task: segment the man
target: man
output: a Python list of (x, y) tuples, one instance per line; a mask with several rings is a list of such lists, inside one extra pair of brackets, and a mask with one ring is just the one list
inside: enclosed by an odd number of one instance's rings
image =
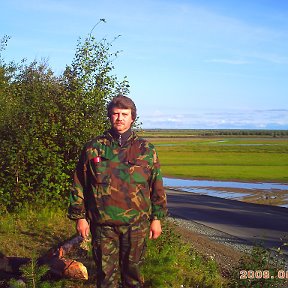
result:
[(76, 220), (76, 227), (78, 232), (83, 238), (87, 237), (90, 230), (92, 237), (93, 253), (97, 271), (97, 287), (143, 287), (143, 282), (139, 269), (146, 245), (146, 238), (155, 239), (162, 233), (160, 220), (167, 214), (166, 201), (166, 195), (164, 190), (158, 157), (154, 146), (146, 140), (137, 136), (131, 129), (132, 125), (136, 118), (136, 106), (130, 98), (119, 94), (108, 104), (107, 113), (111, 123), (111, 128), (85, 145), (75, 171), (73, 189), (71, 193), (68, 214), (70, 219)]

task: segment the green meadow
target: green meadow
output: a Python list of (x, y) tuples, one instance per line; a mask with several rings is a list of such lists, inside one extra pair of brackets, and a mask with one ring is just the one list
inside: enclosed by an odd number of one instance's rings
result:
[(239, 130), (238, 133), (227, 133), (224, 135), (220, 135), (214, 132), (187, 130), (164, 130), (154, 131), (144, 131), (140, 134), (147, 138), (156, 146), (159, 156), (162, 168), (162, 172), (164, 176), (180, 178), (208, 179), (221, 180), (288, 182), (288, 136), (275, 137), (275, 132), (263, 134), (249, 132), (249, 135)]

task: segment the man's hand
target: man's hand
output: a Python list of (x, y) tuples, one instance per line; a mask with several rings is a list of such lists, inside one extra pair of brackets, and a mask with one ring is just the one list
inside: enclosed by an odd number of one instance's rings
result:
[(87, 238), (89, 235), (90, 229), (88, 221), (85, 219), (78, 219), (76, 223), (76, 229), (80, 236), (81, 235), (84, 239)]
[(157, 239), (160, 235), (162, 231), (161, 224), (160, 220), (152, 220), (150, 227), (150, 234), (149, 239)]

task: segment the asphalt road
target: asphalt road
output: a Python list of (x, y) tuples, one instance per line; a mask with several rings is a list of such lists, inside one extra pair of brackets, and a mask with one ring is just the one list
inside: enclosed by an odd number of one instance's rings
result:
[[(279, 248), (283, 243), (288, 242), (288, 208), (264, 205), (246, 203), (234, 200), (225, 199), (192, 193), (166, 190), (167, 194), (168, 208), (171, 215), (176, 217), (194, 221), (196, 222), (239, 238), (239, 241), (244, 240), (253, 245), (258, 243), (263, 245), (268, 248)], [(282, 247), (286, 255), (288, 251), (286, 247)]]

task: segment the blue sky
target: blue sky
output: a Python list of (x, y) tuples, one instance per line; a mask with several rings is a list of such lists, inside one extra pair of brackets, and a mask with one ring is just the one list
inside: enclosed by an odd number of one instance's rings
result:
[(95, 24), (102, 18), (106, 18), (106, 23), (100, 23), (93, 31), (94, 36), (100, 40), (104, 37), (111, 40), (118, 35), (122, 35), (113, 44), (112, 50), (123, 50), (114, 63), (115, 68), (114, 72), (120, 80), (127, 75), (131, 88), (130, 96), (136, 103), (139, 116), (144, 128), (223, 128), (288, 129), (288, 1), (280, 0), (150, 0), (81, 0), (3, 0), (0, 4), (1, 15), (0, 19), (1, 35), (11, 36), (7, 49), (4, 54), (4, 59), (20, 61), (23, 57), (30, 61), (37, 59), (48, 58), (50, 66), (56, 73), (61, 73), (72, 62), (78, 38), (87, 36)]

